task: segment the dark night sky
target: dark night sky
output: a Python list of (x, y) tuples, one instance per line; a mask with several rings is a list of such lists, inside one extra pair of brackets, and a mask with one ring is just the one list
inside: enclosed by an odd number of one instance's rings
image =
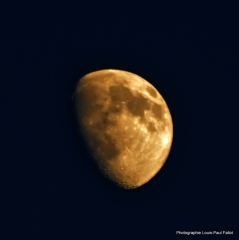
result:
[[(2, 98), (0, 111), (1, 131), (0, 143), (1, 185), (1, 239), (164, 239), (178, 238), (175, 231), (234, 231), (234, 238), (238, 240), (238, 184), (238, 127), (239, 23), (238, 19), (239, 1), (155, 1), (151, 4), (147, 1), (123, 1), (104, 3), (85, 1), (6, 1), (0, 5), (1, 73), (0, 89)], [(121, 69), (136, 73), (151, 82), (164, 97), (170, 109), (174, 124), (174, 140), (168, 160), (159, 174), (147, 184), (136, 190), (126, 191), (117, 188), (103, 178), (92, 164), (83, 147), (77, 134), (73, 108), (72, 96), (78, 79), (88, 72), (105, 68)]]

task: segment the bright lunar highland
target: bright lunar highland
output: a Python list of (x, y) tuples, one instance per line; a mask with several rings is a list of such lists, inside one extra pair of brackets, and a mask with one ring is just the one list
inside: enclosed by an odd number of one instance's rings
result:
[(77, 117), (81, 133), (90, 150), (90, 152), (101, 170), (108, 178), (122, 187), (127, 189), (136, 188), (146, 183), (157, 174), (164, 164), (167, 158), (171, 148), (173, 136), (173, 127), (172, 118), (168, 107), (165, 101), (159, 92), (147, 81), (141, 77), (130, 72), (120, 70), (108, 69), (92, 72), (82, 77), (77, 84), (75, 95), (75, 104)]

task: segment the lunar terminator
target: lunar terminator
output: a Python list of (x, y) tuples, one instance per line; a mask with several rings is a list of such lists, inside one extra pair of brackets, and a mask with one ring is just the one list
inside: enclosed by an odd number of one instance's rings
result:
[(173, 126), (171, 114), (165, 101), (159, 92), (147, 81), (141, 77), (133, 73), (120, 70), (109, 69), (92, 72), (82, 77), (77, 84), (75, 95), (76, 111), (78, 121), (81, 133), (87, 144), (93, 157), (101, 170), (108, 178), (122, 187), (127, 189), (136, 188), (146, 183), (157, 174), (164, 164), (167, 158), (171, 148), (173, 136)]

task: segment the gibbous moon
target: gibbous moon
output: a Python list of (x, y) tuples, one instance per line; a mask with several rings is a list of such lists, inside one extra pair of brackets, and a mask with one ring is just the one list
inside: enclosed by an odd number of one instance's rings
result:
[(172, 118), (168, 107), (165, 101), (159, 92), (148, 81), (137, 75), (126, 71), (109, 69), (92, 72), (82, 77), (79, 81), (76, 88), (75, 97), (76, 113), (81, 133), (87, 144), (93, 157), (101, 170), (108, 178), (120, 186), (127, 189), (136, 188), (146, 183), (155, 176), (164, 164), (170, 151), (173, 137), (173, 127)]

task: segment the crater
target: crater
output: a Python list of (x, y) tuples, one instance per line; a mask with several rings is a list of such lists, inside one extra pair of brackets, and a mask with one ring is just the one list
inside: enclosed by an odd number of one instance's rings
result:
[(157, 93), (156, 90), (149, 86), (146, 88), (146, 89), (149, 94), (153, 97), (157, 97)]

